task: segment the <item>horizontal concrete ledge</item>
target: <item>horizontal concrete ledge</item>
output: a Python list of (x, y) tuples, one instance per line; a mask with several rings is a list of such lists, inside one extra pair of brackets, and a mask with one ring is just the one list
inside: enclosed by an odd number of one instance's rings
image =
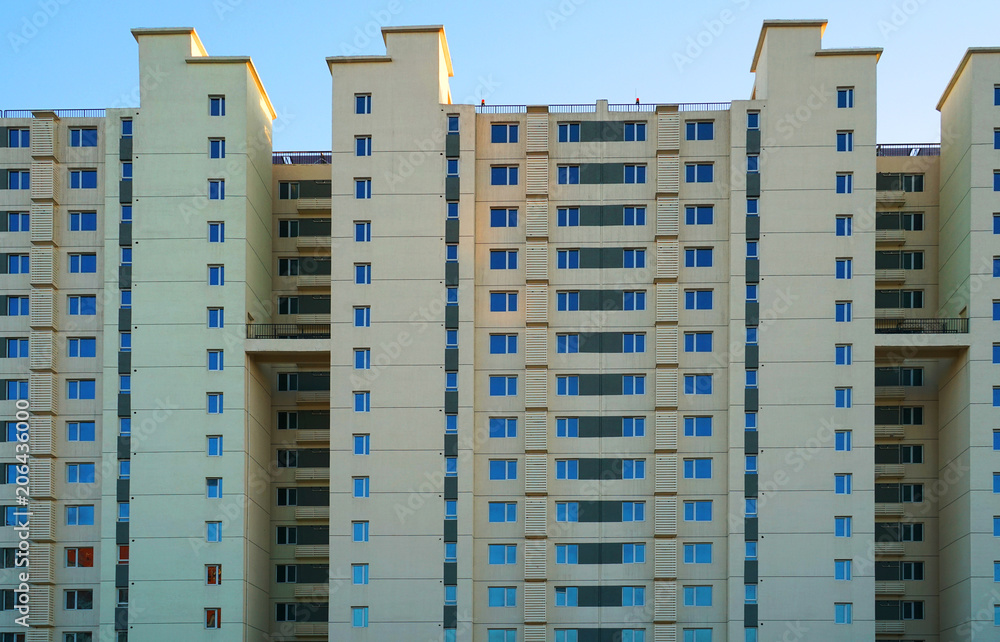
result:
[(895, 352), (902, 354), (914, 353), (921, 356), (931, 357), (940, 356), (952, 356), (964, 349), (968, 349), (971, 343), (970, 334), (966, 333), (939, 333), (886, 334), (878, 333), (874, 335), (874, 346), (876, 350), (891, 349)]
[(244, 344), (245, 352), (253, 355), (260, 361), (267, 361), (269, 354), (274, 356), (275, 360), (285, 360), (298, 354), (308, 357), (323, 357), (328, 360), (332, 343), (332, 339), (247, 339)]

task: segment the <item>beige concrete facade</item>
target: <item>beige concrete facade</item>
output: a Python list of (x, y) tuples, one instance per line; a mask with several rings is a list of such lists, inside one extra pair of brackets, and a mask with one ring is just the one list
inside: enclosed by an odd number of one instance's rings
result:
[[(331, 152), (273, 152), (274, 111), (250, 58), (209, 56), (193, 29), (136, 29), (142, 92), (139, 109), (4, 112), (0, 153), (0, 324), (4, 467), (0, 642), (341, 640), (716, 642), (781, 640), (992, 640), (996, 611), (998, 483), (996, 309), (1000, 50), (970, 49), (941, 98), (942, 144), (878, 145), (876, 129), (876, 49), (822, 49), (823, 21), (767, 21), (753, 56), (751, 98), (723, 104), (452, 105), (450, 52), (441, 26), (385, 28), (386, 55), (327, 58), (332, 78)], [(25, 386), (30, 396), (31, 629), (15, 625), (16, 415)]]

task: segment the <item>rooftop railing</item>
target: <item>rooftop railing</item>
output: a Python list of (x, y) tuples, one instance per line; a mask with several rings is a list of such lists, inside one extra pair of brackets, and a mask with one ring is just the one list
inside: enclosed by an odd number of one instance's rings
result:
[(272, 154), (272, 165), (296, 165), (331, 164), (332, 160), (332, 152), (328, 151), (274, 151)]
[(682, 112), (695, 111), (728, 111), (731, 107), (731, 102), (715, 102), (713, 103), (680, 103), (677, 105), (678, 111)]
[(330, 326), (326, 324), (303, 324), (288, 323), (284, 324), (246, 324), (247, 339), (329, 339), (331, 335)]
[(102, 118), (106, 116), (106, 109), (58, 109), (54, 110), (4, 110), (1, 117), (8, 118), (33, 118), (33, 111), (50, 111), (55, 113), (59, 118)]
[(906, 156), (910, 157), (917, 156), (940, 156), (941, 149), (941, 145), (937, 143), (911, 144), (902, 143), (904, 144), (876, 144), (876, 156), (893, 157)]
[(527, 105), (478, 105), (476, 108), (476, 113), (485, 114), (509, 114), (526, 113), (527, 109)]
[[(477, 105), (475, 109), (477, 114), (511, 114), (526, 113), (527, 105)], [(730, 110), (731, 102), (716, 102), (714, 103), (681, 103), (675, 105), (680, 112), (696, 111), (721, 111)], [(608, 104), (608, 112), (655, 112), (660, 103), (621, 103), (619, 104)], [(596, 104), (553, 104), (547, 106), (548, 113), (596, 113)]]
[(875, 334), (965, 334), (969, 332), (969, 318), (912, 318), (910, 319), (875, 319)]

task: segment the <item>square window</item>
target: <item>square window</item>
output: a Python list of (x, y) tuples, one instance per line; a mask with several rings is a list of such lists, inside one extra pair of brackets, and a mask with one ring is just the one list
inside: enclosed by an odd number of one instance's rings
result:
[(557, 418), (557, 437), (575, 438), (579, 436), (579, 419), (575, 417), (563, 417), (561, 418)]
[(353, 585), (365, 585), (369, 584), (369, 564), (352, 564), (351, 568), (352, 582)]
[(712, 561), (712, 543), (695, 543), (693, 544), (683, 544), (684, 564), (710, 564)]
[(557, 250), (557, 269), (578, 269), (580, 266), (580, 251), (575, 249), (573, 250)]
[(847, 581), (852, 580), (852, 565), (851, 560), (835, 560), (834, 580)]
[(495, 375), (489, 376), (489, 396), (517, 396), (517, 376)]
[(694, 459), (685, 459), (683, 462), (683, 477), (686, 479), (710, 479), (712, 476), (712, 459), (708, 458), (696, 458)]
[(359, 178), (354, 180), (355, 186), (355, 199), (360, 200), (372, 199), (372, 180), (369, 178)]
[(517, 250), (490, 250), (490, 269), (497, 270), (508, 270), (517, 269)]
[(70, 147), (97, 147), (97, 128), (70, 128)]
[(502, 522), (516, 522), (516, 502), (488, 502), (488, 521), (493, 523)]
[(705, 375), (685, 375), (683, 380), (684, 386), (684, 395), (703, 395), (712, 394), (713, 382), (713, 376), (709, 374)]
[(94, 525), (95, 512), (93, 505), (72, 505), (66, 507), (66, 525)]
[(835, 365), (852, 365), (852, 344), (839, 344), (835, 346)]
[(518, 185), (518, 166), (491, 166), (491, 185)]
[(626, 164), (624, 167), (624, 183), (629, 184), (642, 184), (646, 183), (646, 165), (636, 165)]
[(490, 354), (517, 354), (517, 334), (490, 334)]
[(711, 267), (713, 263), (713, 252), (712, 248), (686, 248), (684, 252), (685, 260), (685, 267)]
[(580, 225), (580, 208), (576, 207), (569, 208), (557, 208), (557, 225), (560, 227), (574, 227)]
[(684, 436), (697, 437), (708, 437), (712, 435), (712, 416), (688, 416), (684, 418)]
[(853, 622), (852, 603), (835, 603), (835, 624), (850, 624)]
[(96, 212), (70, 212), (70, 231), (96, 231), (97, 227), (97, 217)]
[(708, 225), (713, 224), (714, 218), (714, 206), (685, 206), (685, 224), (690, 225)]
[(580, 165), (560, 165), (556, 170), (556, 180), (559, 185), (580, 185)]
[(291, 182), (283, 181), (279, 183), (279, 200), (293, 200), (299, 198), (299, 182)]
[(504, 208), (492, 208), (490, 212), (491, 227), (499, 228), (506, 227), (515, 228), (518, 224), (518, 211), (516, 208), (512, 209)]
[(696, 500), (694, 501), (686, 501), (683, 503), (684, 513), (684, 521), (712, 521), (712, 504), (711, 500)]
[(511, 565), (517, 563), (516, 548), (516, 544), (488, 544), (488, 563), (491, 565)]
[(690, 183), (709, 183), (714, 181), (714, 165), (711, 163), (689, 163), (685, 165), (685, 182)]
[(626, 206), (623, 209), (624, 223), (625, 226), (642, 226), (646, 224), (646, 211), (645, 207), (638, 207)]
[[(8, 189), (15, 190), (26, 190), (30, 189), (30, 172), (27, 170), (8, 170)], [(96, 171), (71, 171), (71, 183), (70, 187), (75, 189), (82, 188), (91, 182), (93, 183), (93, 188), (96, 188)], [(92, 178), (89, 174), (93, 174)]]
[(517, 433), (517, 422), (516, 418), (492, 417), (489, 420), (489, 436), (492, 438), (505, 438), (516, 437)]
[(623, 375), (622, 380), (622, 395), (641, 395), (645, 394), (645, 375)]
[(557, 311), (579, 311), (579, 292), (564, 292), (557, 292)]
[(26, 232), (30, 231), (30, 214), (28, 213), (9, 212), (6, 214), (7, 220), (7, 227), (5, 231), (12, 232)]
[(512, 607), (516, 606), (516, 589), (512, 587), (488, 587), (488, 605), (491, 607)]
[(580, 123), (558, 123), (558, 142), (580, 142)]
[(638, 142), (646, 140), (646, 123), (642, 122), (637, 122), (635, 123), (625, 123), (624, 130), (624, 141), (629, 142)]
[(852, 451), (852, 432), (849, 430), (843, 430), (841, 431), (835, 431), (835, 451)]
[(26, 128), (10, 128), (8, 131), (8, 147), (15, 148), (25, 148), (30, 147), (30, 129)]
[(518, 124), (495, 124), (491, 124), (491, 143), (518, 143)]
[(490, 310), (501, 312), (517, 310), (517, 292), (490, 292)]
[(684, 294), (685, 296), (685, 309), (690, 310), (711, 310), (713, 305), (713, 290), (686, 290)]
[(683, 586), (683, 602), (684, 606), (688, 606), (695, 607), (695, 606), (706, 607), (712, 605), (712, 586)]
[[(68, 338), (68, 357), (96, 357), (96, 338)], [(27, 340), (21, 339), (8, 340), (7, 356), (27, 356), (27, 353), (21, 353), (21, 348), (27, 348)], [(11, 340), (19, 342), (12, 354)], [(23, 345), (19, 344), (23, 341)]]
[(354, 392), (354, 411), (357, 412), (367, 413), (371, 411), (371, 393), (366, 391), (362, 392)]
[(645, 417), (622, 417), (622, 437), (642, 437), (645, 433)]
[(686, 140), (692, 141), (703, 140), (714, 140), (714, 121), (687, 121), (685, 124)]

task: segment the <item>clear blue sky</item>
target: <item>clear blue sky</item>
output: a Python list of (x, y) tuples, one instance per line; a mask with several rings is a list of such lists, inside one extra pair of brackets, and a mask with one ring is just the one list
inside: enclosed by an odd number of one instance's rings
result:
[(384, 53), (379, 25), (445, 24), (455, 71), (451, 86), (455, 102), (478, 102), (482, 96), (491, 104), (589, 103), (602, 97), (617, 102), (705, 102), (749, 98), (753, 80), (749, 68), (763, 19), (827, 18), (824, 47), (878, 46), (886, 49), (879, 64), (878, 142), (931, 142), (939, 140), (939, 117), (935, 105), (967, 46), (1000, 46), (1000, 4), (993, 0), (843, 0), (837, 1), (713, 0), (685, 3), (656, 0), (435, 0), (156, 0), (3, 0), (0, 94), (0, 109), (137, 106), (137, 51), (130, 27), (195, 26), (210, 55), (251, 55), (276, 109), (290, 121), (275, 137), (276, 150), (330, 149), (330, 78), (323, 58), (331, 55)]

